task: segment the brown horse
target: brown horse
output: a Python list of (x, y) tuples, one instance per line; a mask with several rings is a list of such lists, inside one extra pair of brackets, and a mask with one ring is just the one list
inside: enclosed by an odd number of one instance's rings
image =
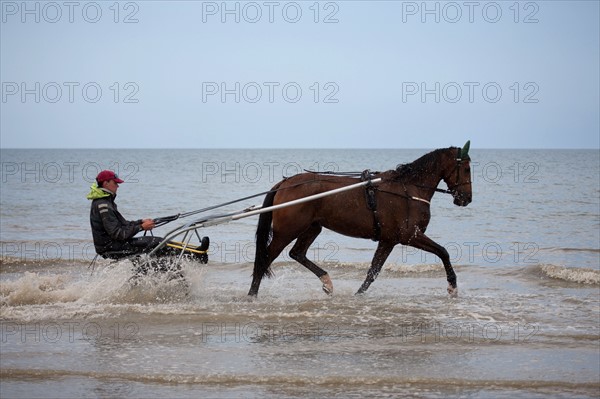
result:
[[(408, 164), (398, 166), (395, 170), (371, 174), (363, 173), (362, 179), (382, 178), (380, 183), (335, 194), (315, 200), (279, 209), (260, 215), (256, 236), (256, 252), (252, 282), (249, 295), (256, 296), (264, 275), (271, 276), (270, 266), (288, 244), (297, 239), (290, 252), (290, 256), (314, 273), (323, 282), (323, 290), (330, 295), (333, 291), (333, 285), (327, 273), (307, 258), (307, 251), (324, 227), (347, 236), (374, 240), (379, 242), (365, 280), (356, 294), (364, 293), (376, 278), (387, 258), (396, 244), (408, 245), (435, 254), (442, 260), (447, 276), (449, 295), (456, 296), (458, 292), (455, 275), (447, 250), (424, 234), (430, 220), (430, 201), (436, 191), (451, 193), (457, 206), (467, 206), (472, 200), (469, 146), (468, 141), (463, 148), (452, 147), (433, 151)], [(281, 180), (264, 199), (263, 207), (280, 204), (326, 191), (349, 185), (358, 181), (357, 177), (311, 173), (303, 173)], [(447, 184), (448, 190), (436, 189), (442, 179)]]

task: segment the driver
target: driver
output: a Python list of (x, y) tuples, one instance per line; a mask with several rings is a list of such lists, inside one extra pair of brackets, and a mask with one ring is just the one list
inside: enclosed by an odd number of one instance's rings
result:
[(141, 231), (151, 231), (155, 226), (153, 219), (142, 219), (134, 221), (128, 221), (119, 213), (115, 200), (119, 186), (123, 182), (114, 171), (104, 170), (99, 173), (96, 178), (96, 183), (91, 186), (91, 190), (87, 197), (91, 201), (90, 220), (95, 250), (101, 257), (116, 259), (148, 252), (155, 248), (163, 238), (151, 236), (133, 237)]

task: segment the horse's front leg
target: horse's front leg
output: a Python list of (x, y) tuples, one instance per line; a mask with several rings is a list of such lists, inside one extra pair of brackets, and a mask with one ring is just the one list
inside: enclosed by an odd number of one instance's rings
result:
[(449, 285), (447, 290), (451, 297), (458, 297), (457, 279), (456, 275), (451, 264), (449, 255), (446, 249), (432, 240), (424, 234), (418, 231), (410, 241), (409, 245), (437, 255), (442, 261), (445, 269)]
[(362, 294), (368, 289), (371, 284), (376, 278), (380, 272), (383, 265), (394, 248), (394, 244), (392, 244), (380, 241), (373, 258), (370, 268), (367, 273), (366, 279), (365, 280), (359, 289), (356, 294)]

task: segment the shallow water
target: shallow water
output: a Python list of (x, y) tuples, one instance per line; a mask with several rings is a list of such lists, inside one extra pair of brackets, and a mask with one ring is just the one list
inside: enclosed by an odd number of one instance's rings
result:
[[(355, 396), (513, 398), (583, 398), (600, 396), (600, 250), (598, 246), (598, 153), (591, 151), (474, 151), (474, 202), (466, 208), (455, 208), (447, 196), (434, 197), (429, 235), (448, 248), (455, 266), (460, 289), (458, 299), (447, 296), (444, 268), (436, 257), (403, 247), (395, 249), (377, 280), (364, 296), (354, 295), (364, 278), (375, 247), (374, 242), (345, 238), (325, 231), (309, 254), (330, 273), (335, 288), (332, 297), (322, 293), (320, 280), (285, 256), (274, 265), (275, 277), (264, 281), (257, 300), (246, 299), (252, 270), (255, 218), (206, 229), (213, 242), (208, 265), (185, 262), (186, 284), (156, 276), (133, 286), (127, 282), (132, 274), (130, 262), (98, 262), (93, 273), (88, 266), (91, 257), (85, 246), (89, 244), (87, 185), (83, 170), (74, 171), (74, 181), (48, 182), (41, 173), (37, 183), (32, 175), (2, 175), (2, 264), (0, 269), (1, 397), (252, 397), (279, 396), (350, 397)], [(160, 215), (207, 206), (268, 189), (287, 170), (302, 168), (347, 170), (386, 169), (415, 158), (426, 151), (365, 151), (207, 151), (200, 160), (192, 151), (153, 152), (153, 163), (144, 163), (147, 153), (141, 150), (117, 152), (113, 163), (136, 162), (137, 170), (119, 190), (120, 211), (134, 219), (161, 209)], [(103, 157), (83, 151), (2, 151), (2, 162), (25, 163), (32, 171), (38, 163), (94, 162), (103, 167)], [(163, 170), (168, 159), (176, 173), (171, 187), (149, 187), (150, 177)], [(49, 199), (46, 207), (32, 206), (41, 195)], [(262, 175), (249, 175), (253, 167)], [(510, 174), (517, 163), (520, 173)], [(491, 171), (502, 170), (502, 179)]]

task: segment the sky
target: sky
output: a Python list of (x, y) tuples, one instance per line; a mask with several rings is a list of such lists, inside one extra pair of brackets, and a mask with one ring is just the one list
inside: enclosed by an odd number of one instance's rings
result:
[(436, 148), (463, 144), (468, 138), (477, 148), (600, 148), (599, 95), (600, 10), (598, 1), (475, 1), (471, 2), (409, 1), (308, 1), (106, 1), (43, 2), (39, 1), (1, 1), (0, 52), (1, 107), (0, 112), (0, 148)]

